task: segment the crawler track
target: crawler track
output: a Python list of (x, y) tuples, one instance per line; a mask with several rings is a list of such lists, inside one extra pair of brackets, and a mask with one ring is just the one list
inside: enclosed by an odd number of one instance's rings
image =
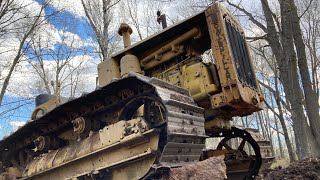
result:
[[(14, 166), (24, 170), (23, 176), (26, 178), (35, 176), (41, 178), (53, 171), (59, 170), (59, 166), (71, 164), (74, 160), (71, 159), (54, 166), (55, 161), (58, 157), (60, 152), (72, 147), (76, 139), (63, 139), (64, 133), (73, 131), (72, 123), (76, 118), (81, 117), (85, 119), (92, 124), (99, 124), (81, 134), (81, 141), (95, 137), (94, 130), (97, 131), (123, 120), (129, 121), (136, 118), (139, 107), (144, 106), (144, 113), (142, 117), (148, 126), (148, 131), (143, 131), (142, 134), (148, 136), (147, 132), (154, 131), (159, 132), (159, 141), (156, 159), (153, 167), (170, 166), (168, 167), (178, 166), (199, 160), (204, 144), (205, 139), (203, 109), (197, 106), (189, 95), (188, 91), (156, 79), (150, 78), (135, 74), (131, 74), (130, 77), (116, 81), (91, 93), (61, 105), (56, 108), (35, 121), (31, 121), (14, 133), (0, 142), (0, 146), (1, 162), (7, 167)], [(34, 142), (39, 136), (43, 136), (61, 139), (62, 143), (48, 152), (32, 152), (35, 147)], [(38, 165), (42, 167), (40, 162), (48, 160), (52, 161), (51, 165), (36, 170), (24, 169), (32, 164), (34, 166)], [(74, 174), (70, 173), (62, 177), (73, 177), (82, 176), (85, 174)], [(91, 172), (98, 170), (107, 169), (103, 167), (95, 167)], [(126, 160), (115, 165), (126, 164)], [(112, 168), (112, 164), (108, 168)]]
[[(57, 178), (57, 173), (60, 179), (69, 179), (75, 177), (92, 177), (96, 179), (102, 178), (126, 178), (115, 175), (119, 169), (127, 173), (117, 173), (122, 175), (126, 174), (128, 179), (136, 179), (153, 177), (168, 167), (180, 166), (198, 161), (203, 150), (206, 133), (211, 137), (225, 137), (220, 143), (220, 149), (232, 138), (242, 138), (252, 146), (256, 156), (244, 156), (247, 163), (247, 167), (243, 163), (233, 171), (231, 169), (234, 159), (226, 159), (226, 165), (230, 164), (228, 173), (237, 178), (253, 179), (257, 174), (264, 160), (265, 149), (269, 148), (253, 132), (233, 127), (231, 130), (218, 129), (211, 132), (205, 132), (204, 123), (204, 110), (196, 105), (187, 90), (154, 78), (150, 78), (134, 73), (130, 73), (129, 77), (114, 82), (91, 93), (68, 102), (59, 106), (35, 121), (31, 121), (10, 136), (0, 141), (0, 152), (1, 156), (0, 163), (7, 167), (14, 167), (20, 169), (22, 173), (21, 178), (26, 179), (34, 179)], [(74, 131), (73, 121), (78, 118), (84, 118), (86, 126), (80, 134), (69, 136), (64, 135)], [(36, 139), (41, 136), (50, 140), (47, 148), (34, 152)], [(121, 152), (120, 157), (116, 152)], [(111, 160), (110, 157), (118, 157)]]

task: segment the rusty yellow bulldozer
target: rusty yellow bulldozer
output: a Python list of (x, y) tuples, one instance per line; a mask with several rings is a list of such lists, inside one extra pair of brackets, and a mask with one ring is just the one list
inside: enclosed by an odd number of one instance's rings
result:
[[(232, 118), (238, 116), (247, 116), (262, 109), (264, 99), (257, 82), (243, 30), (235, 18), (221, 4), (215, 3), (202, 12), (167, 28), (162, 16), (158, 20), (163, 22), (164, 30), (137, 43), (131, 45), (130, 35), (133, 30), (126, 24), (120, 24), (119, 33), (123, 38), (124, 49), (106, 59), (98, 65), (98, 82), (96, 90), (75, 99), (64, 102), (60, 96), (49, 96), (42, 95), (32, 116), (32, 120), (12, 134), (0, 141), (0, 172), (2, 178), (33, 179), (111, 179), (156, 179), (161, 177), (161, 169), (179, 167), (215, 156), (224, 155), (228, 176), (237, 179), (255, 179), (265, 159), (272, 157), (268, 141), (261, 140), (255, 131), (232, 126)], [(220, 138), (221, 140), (216, 149), (205, 149), (205, 138)], [(235, 138), (241, 139), (237, 148), (231, 147), (229, 141)], [(245, 145), (249, 146), (253, 153), (246, 152)]]

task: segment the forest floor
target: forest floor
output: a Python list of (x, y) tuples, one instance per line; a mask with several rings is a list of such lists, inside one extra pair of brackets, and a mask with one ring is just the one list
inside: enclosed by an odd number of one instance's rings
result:
[(265, 170), (262, 174), (263, 174), (263, 178), (261, 179), (270, 180), (286, 179), (303, 180), (320, 180), (320, 159), (313, 159), (310, 158), (299, 161), (297, 161), (292, 163), (287, 167), (285, 167), (279, 166), (272, 169)]
[(282, 158), (284, 159), (277, 159), (272, 162), (274, 163), (272, 163), (270, 168), (272, 169), (276, 168), (280, 166), (283, 168), (285, 168), (289, 166), (290, 164), (290, 160), (286, 158)]
[(187, 180), (200, 180), (198, 179), (205, 180), (213, 180), (211, 179), (218, 180), (222, 180), (226, 179), (226, 166), (224, 162), (224, 156), (216, 156), (218, 157), (214, 157), (188, 165), (177, 168), (174, 168), (170, 169), (169, 177), (163, 179), (170, 180), (182, 180), (180, 179)]
[[(315, 158), (315, 159), (308, 158), (303, 160), (294, 162), (290, 164), (285, 160), (278, 160), (272, 165), (270, 169), (266, 169), (261, 173), (260, 180), (279, 180), (288, 179), (299, 180), (320, 180), (320, 159)], [(172, 168), (167, 176), (165, 176), (161, 179), (168, 180), (178, 180), (182, 179), (191, 180), (198, 180), (196, 179), (209, 180), (213, 179), (222, 180), (226, 180), (226, 168), (223, 155), (218, 157), (215, 157), (202, 161), (192, 164), (184, 166), (177, 168)]]

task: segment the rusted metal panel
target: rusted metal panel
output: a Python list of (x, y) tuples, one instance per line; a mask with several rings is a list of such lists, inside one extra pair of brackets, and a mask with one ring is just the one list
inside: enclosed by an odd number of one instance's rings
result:
[[(150, 166), (154, 163), (155, 157), (154, 151), (155, 153), (158, 148), (158, 142), (159, 138), (158, 133), (153, 130), (149, 130), (142, 119), (135, 119), (128, 121), (120, 121), (112, 125), (107, 126), (98, 132), (77, 143), (48, 153), (41, 157), (36, 159), (29, 164), (22, 176), (34, 179), (54, 178), (59, 179), (68, 179), (86, 174), (90, 174), (90, 172), (98, 171), (115, 166), (120, 166), (131, 161), (138, 161), (141, 159), (150, 159), (142, 161), (148, 161), (150, 164), (145, 169), (141, 167), (139, 172), (135, 172), (137, 177), (143, 177), (149, 170)], [(147, 137), (147, 142), (143, 137)], [(142, 143), (137, 140), (143, 140)], [(112, 170), (110, 170), (110, 174), (112, 175)], [(135, 146), (134, 144), (139, 144)]]
[[(239, 60), (243, 64), (249, 64), (252, 70), (251, 59), (248, 54), (245, 61), (233, 55), (234, 48), (232, 43), (229, 38), (227, 28), (225, 24), (225, 21), (232, 23), (238, 33), (243, 35), (243, 31), (240, 25), (234, 17), (223, 7), (219, 4), (216, 4), (207, 8), (205, 12), (208, 27), (211, 40), (211, 45), (216, 66), (217, 66), (222, 93), (214, 94), (210, 99), (213, 108), (217, 114), (222, 114), (227, 119), (236, 116), (241, 116), (248, 115), (254, 112), (261, 110), (264, 99), (260, 91), (259, 87), (251, 87), (239, 80), (240, 75), (238, 69), (240, 67)], [(256, 83), (256, 78), (253, 72), (251, 76)], [(246, 43), (243, 41), (243, 48), (247, 48)]]

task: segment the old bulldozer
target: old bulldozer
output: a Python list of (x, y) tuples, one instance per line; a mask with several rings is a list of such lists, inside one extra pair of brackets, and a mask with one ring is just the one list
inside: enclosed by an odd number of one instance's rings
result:
[[(0, 141), (0, 172), (2, 178), (35, 179), (157, 179), (165, 169), (178, 167), (223, 154), (227, 169), (228, 177), (238, 179), (255, 179), (263, 162), (271, 157), (269, 142), (260, 137), (256, 131), (236, 127), (232, 125), (232, 118), (238, 116), (246, 116), (261, 110), (264, 99), (257, 82), (243, 30), (235, 18), (221, 4), (215, 3), (202, 12), (169, 27), (166, 27), (165, 20), (159, 15), (159, 22), (163, 21), (163, 30), (137, 43), (131, 45), (130, 35), (133, 30), (126, 24), (120, 24), (119, 33), (123, 38), (124, 49), (106, 59), (98, 65), (98, 81), (96, 90), (73, 100), (64, 100), (59, 96), (43, 97), (28, 123), (9, 136)], [(221, 140), (216, 149), (205, 149), (205, 138), (220, 138)], [(231, 147), (230, 141), (236, 138), (241, 140), (237, 147)], [(251, 149), (251, 154), (245, 149)]]

